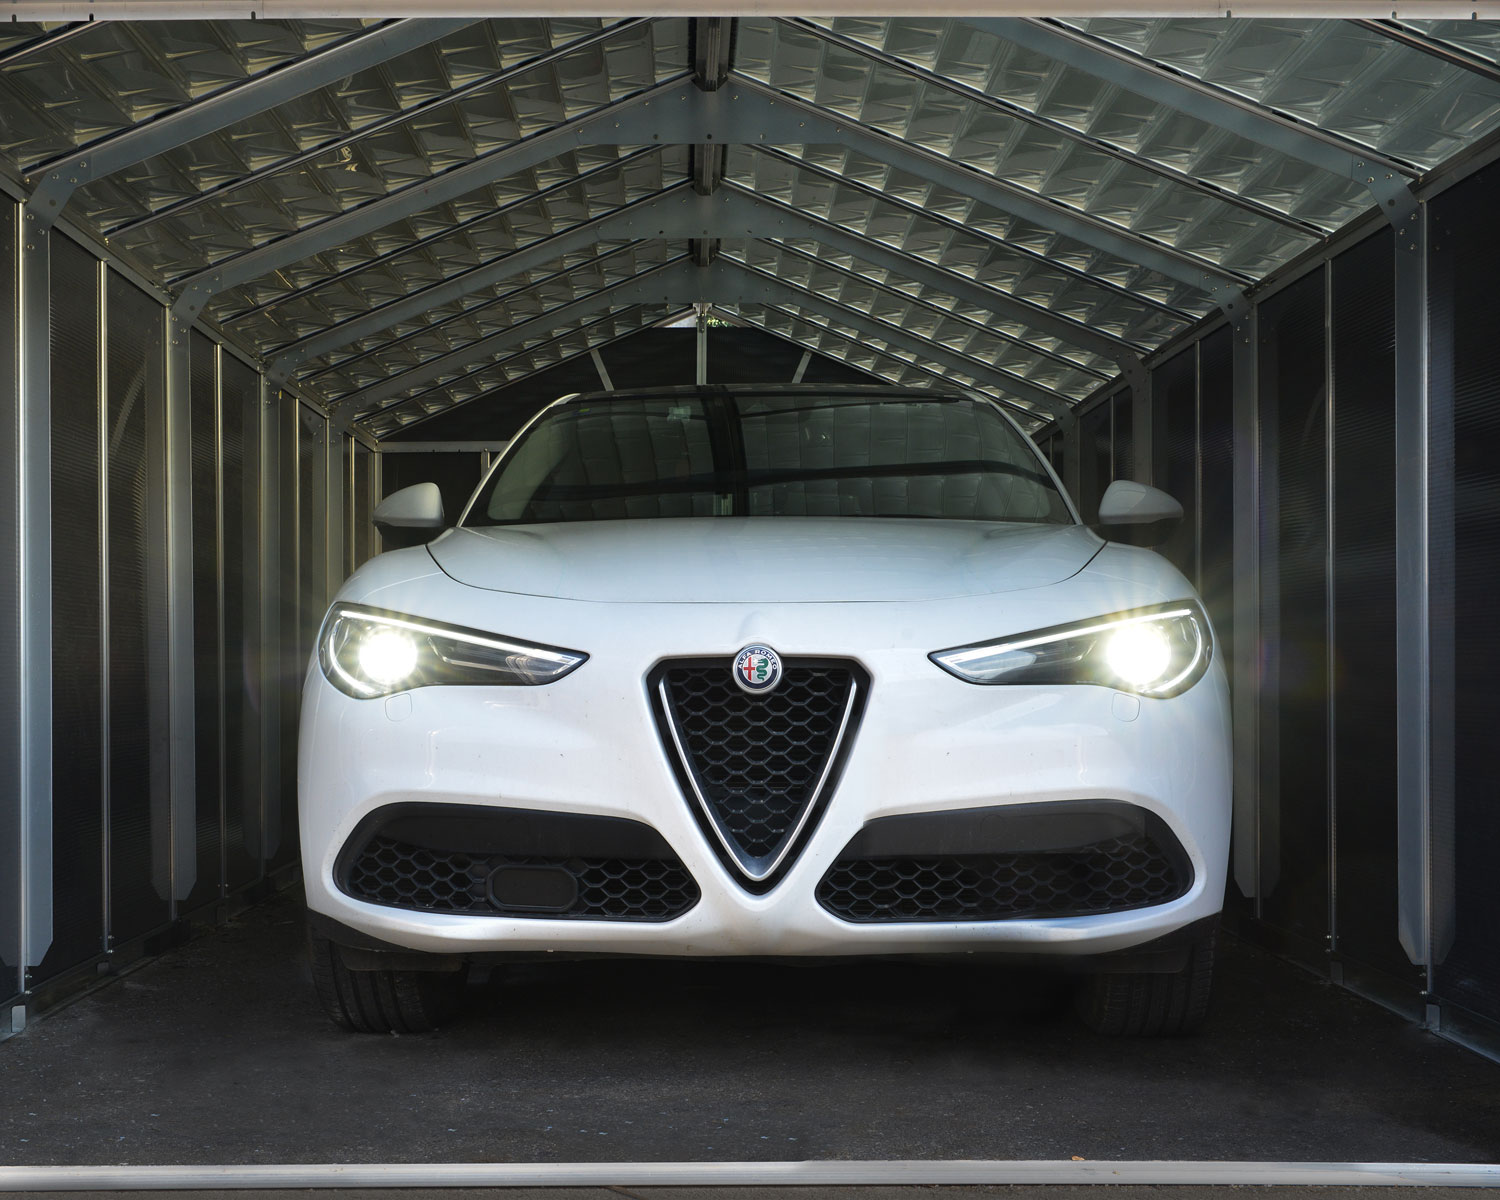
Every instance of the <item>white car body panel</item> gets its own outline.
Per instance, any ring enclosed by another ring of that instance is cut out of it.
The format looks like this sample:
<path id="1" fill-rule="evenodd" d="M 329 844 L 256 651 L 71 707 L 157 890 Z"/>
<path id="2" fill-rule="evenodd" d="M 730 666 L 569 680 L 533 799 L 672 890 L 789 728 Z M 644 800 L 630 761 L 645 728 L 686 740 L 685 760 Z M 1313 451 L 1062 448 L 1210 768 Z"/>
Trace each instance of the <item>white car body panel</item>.
<path id="1" fill-rule="evenodd" d="M 1224 894 L 1230 821 L 1229 705 L 1224 669 L 1216 654 L 1205 676 L 1180 696 L 1155 700 L 1096 685 L 975 685 L 949 675 L 927 657 L 934 651 L 1193 596 L 1188 582 L 1156 553 L 1102 542 L 1083 527 L 892 519 L 713 518 L 598 522 L 448 533 L 431 547 L 387 553 L 366 564 L 341 588 L 339 599 L 590 655 L 582 667 L 546 686 L 432 686 L 377 699 L 354 699 L 329 684 L 315 660 L 308 672 L 300 742 L 301 833 L 309 908 L 384 943 L 435 953 L 544 951 L 696 956 L 1002 952 L 1055 955 L 1107 952 L 1140 945 L 1219 912 Z M 1160 816 L 1180 840 L 1194 868 L 1190 891 L 1169 903 L 1105 915 L 987 921 L 857 924 L 839 919 L 819 905 L 813 889 L 843 847 L 869 820 L 898 814 L 1073 799 L 1126 800 Z M 783 656 L 857 659 L 871 677 L 868 703 L 831 801 L 783 878 L 765 895 L 746 890 L 715 853 L 674 776 L 647 698 L 646 675 L 664 658 L 732 658 L 749 643 L 765 643 Z M 700 886 L 699 903 L 670 922 L 638 922 L 410 911 L 353 899 L 333 882 L 337 853 L 361 819 L 381 806 L 415 800 L 628 817 L 654 827 Z"/>

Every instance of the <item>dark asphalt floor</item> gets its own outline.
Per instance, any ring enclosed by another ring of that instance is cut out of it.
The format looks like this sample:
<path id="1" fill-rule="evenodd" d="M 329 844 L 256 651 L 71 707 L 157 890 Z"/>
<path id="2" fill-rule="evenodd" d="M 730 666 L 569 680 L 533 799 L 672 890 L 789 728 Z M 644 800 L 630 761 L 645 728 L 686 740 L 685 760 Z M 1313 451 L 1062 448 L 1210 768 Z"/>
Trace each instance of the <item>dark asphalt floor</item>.
<path id="1" fill-rule="evenodd" d="M 1214 1008 L 1203 1034 L 1183 1040 L 1113 1041 L 1085 1032 L 1036 976 L 957 966 L 872 963 L 820 966 L 610 961 L 525 965 L 503 980 L 472 982 L 464 1015 L 446 1031 L 407 1038 L 342 1034 L 315 1008 L 296 904 L 282 897 L 61 1009 L 0 1046 L 0 1161 L 16 1165 L 217 1163 L 898 1159 L 1141 1159 L 1496 1162 L 1500 1157 L 1500 1065 L 1420 1030 L 1390 1012 L 1232 939 L 1223 948 Z"/>

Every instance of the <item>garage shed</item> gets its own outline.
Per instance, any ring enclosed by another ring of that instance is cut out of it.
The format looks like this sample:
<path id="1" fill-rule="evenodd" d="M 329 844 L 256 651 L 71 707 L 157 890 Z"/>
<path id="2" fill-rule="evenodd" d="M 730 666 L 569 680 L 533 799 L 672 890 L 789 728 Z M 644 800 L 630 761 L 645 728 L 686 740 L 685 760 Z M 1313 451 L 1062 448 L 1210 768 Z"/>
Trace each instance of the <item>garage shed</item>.
<path id="1" fill-rule="evenodd" d="M 348 574 L 380 549 L 373 504 L 411 481 L 437 480 L 451 515 L 526 419 L 563 393 L 670 384 L 870 381 L 973 389 L 1002 403 L 1044 449 L 1091 520 L 1111 479 L 1165 488 L 1187 513 L 1164 552 L 1201 589 L 1232 669 L 1236 775 L 1231 913 L 1239 932 L 1490 1054 L 1500 1045 L 1500 768 L 1492 749 L 1500 643 L 1492 613 L 1500 562 L 1500 237 L 1500 11 L 1489 5 L 1336 6 L 1342 19 L 1251 3 L 1220 15 L 1102 16 L 1070 3 L 1038 17 L 489 16 L 457 3 L 432 16 L 368 17 L 358 5 L 13 2 L 0 35 L 0 838 L 0 1030 L 296 877 L 296 732 L 301 680 L 326 605 Z"/>

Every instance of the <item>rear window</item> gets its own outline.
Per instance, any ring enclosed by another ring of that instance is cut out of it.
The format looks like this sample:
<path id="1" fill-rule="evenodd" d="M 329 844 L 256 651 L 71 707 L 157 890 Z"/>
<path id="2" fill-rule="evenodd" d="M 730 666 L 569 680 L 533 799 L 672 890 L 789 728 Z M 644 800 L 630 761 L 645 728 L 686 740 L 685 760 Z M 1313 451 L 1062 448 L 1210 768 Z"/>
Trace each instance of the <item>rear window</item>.
<path id="1" fill-rule="evenodd" d="M 482 490 L 468 516 L 467 525 L 522 524 L 637 518 L 740 516 L 882 517 L 1068 523 L 1073 519 L 1035 450 L 993 406 L 967 398 L 743 394 L 577 401 L 556 405 L 526 431 Z"/>

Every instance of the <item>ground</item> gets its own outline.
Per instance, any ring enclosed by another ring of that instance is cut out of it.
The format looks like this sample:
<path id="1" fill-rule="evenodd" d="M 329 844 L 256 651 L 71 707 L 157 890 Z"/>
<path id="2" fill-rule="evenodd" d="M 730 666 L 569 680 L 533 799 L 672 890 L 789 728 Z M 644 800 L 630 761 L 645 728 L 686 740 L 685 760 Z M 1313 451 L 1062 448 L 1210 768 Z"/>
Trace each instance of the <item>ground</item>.
<path id="1" fill-rule="evenodd" d="M 11 1165 L 86 1164 L 879 1159 L 1140 1159 L 1495 1162 L 1500 1156 L 1500 1065 L 1425 1032 L 1381 1008 L 1232 938 L 1224 945 L 1214 1008 L 1200 1036 L 1172 1041 L 1112 1041 L 1085 1032 L 1039 977 L 963 966 L 884 963 L 808 966 L 602 961 L 527 965 L 472 985 L 461 1019 L 439 1034 L 407 1037 L 351 1036 L 332 1027 L 314 1004 L 296 901 L 283 896 L 38 1021 L 0 1048 L 0 1161 Z"/>

